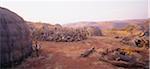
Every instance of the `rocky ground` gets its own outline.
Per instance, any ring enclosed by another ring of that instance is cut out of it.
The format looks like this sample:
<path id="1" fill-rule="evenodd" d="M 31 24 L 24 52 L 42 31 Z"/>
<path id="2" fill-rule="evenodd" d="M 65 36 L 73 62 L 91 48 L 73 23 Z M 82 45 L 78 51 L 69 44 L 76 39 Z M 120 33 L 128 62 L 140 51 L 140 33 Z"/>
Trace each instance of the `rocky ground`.
<path id="1" fill-rule="evenodd" d="M 13 69 L 129 69 L 127 68 L 126 68 L 114 66 L 108 63 L 98 60 L 99 58 L 99 54 L 98 52 L 103 50 L 107 48 L 112 49 L 122 47 L 127 47 L 127 45 L 122 44 L 117 41 L 119 40 L 110 37 L 106 37 L 102 36 L 104 37 L 93 37 L 89 38 L 86 40 L 81 41 L 77 42 L 56 42 L 44 41 L 40 41 L 41 47 L 40 51 L 40 55 L 41 56 L 37 57 L 33 54 L 34 55 L 30 57 L 24 61 L 23 62 L 22 64 L 17 66 L 18 67 L 13 67 Z M 80 54 L 84 52 L 86 50 L 91 48 L 94 47 L 95 47 L 96 52 L 95 52 L 87 57 L 80 57 Z"/>

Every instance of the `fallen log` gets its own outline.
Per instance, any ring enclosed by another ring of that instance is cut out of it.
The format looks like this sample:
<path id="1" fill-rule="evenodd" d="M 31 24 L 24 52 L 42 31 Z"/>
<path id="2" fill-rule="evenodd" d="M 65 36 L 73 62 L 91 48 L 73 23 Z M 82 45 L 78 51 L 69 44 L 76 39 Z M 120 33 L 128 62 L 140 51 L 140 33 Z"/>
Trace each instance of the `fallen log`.
<path id="1" fill-rule="evenodd" d="M 95 50 L 94 46 L 93 48 L 87 50 L 80 55 L 80 57 L 87 57 L 95 51 Z"/>
<path id="2" fill-rule="evenodd" d="M 137 62 L 133 62 L 131 63 L 123 61 L 109 60 L 103 58 L 99 58 L 100 62 L 101 61 L 107 62 L 111 64 L 119 67 L 132 68 L 132 67 L 137 68 L 135 67 L 140 68 L 146 68 L 145 65 L 145 64 Z"/>
<path id="3" fill-rule="evenodd" d="M 102 61 L 106 62 L 119 67 L 132 68 L 137 68 L 148 69 L 149 68 L 148 64 L 149 66 L 149 59 L 148 61 L 144 61 L 142 60 L 141 62 L 140 58 L 141 60 L 141 54 L 139 54 L 136 52 L 131 52 L 133 53 L 132 56 L 130 55 L 125 54 L 127 53 L 123 54 L 122 55 L 122 51 L 117 50 L 107 53 L 103 52 L 105 53 L 104 55 L 102 51 L 102 53 L 100 53 L 100 55 L 99 60 Z M 119 53 L 114 53 L 116 52 L 121 52 Z"/>

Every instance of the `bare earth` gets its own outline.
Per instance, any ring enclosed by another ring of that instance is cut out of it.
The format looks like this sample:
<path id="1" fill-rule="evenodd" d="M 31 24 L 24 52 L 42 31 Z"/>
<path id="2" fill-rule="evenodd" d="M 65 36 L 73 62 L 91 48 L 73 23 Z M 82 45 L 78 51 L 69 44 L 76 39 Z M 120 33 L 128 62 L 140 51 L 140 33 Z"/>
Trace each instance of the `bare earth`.
<path id="1" fill-rule="evenodd" d="M 121 47 L 125 46 L 125 45 L 118 43 L 117 40 L 114 39 L 110 37 L 91 37 L 89 39 L 77 42 L 56 42 L 44 41 L 40 41 L 41 45 L 40 56 L 38 57 L 33 56 L 28 58 L 20 65 L 17 65 L 19 66 L 12 68 L 19 69 L 125 69 L 123 68 L 114 66 L 108 63 L 104 62 L 98 60 L 98 52 L 104 49 L 108 48 L 112 48 Z M 96 52 L 92 54 L 88 57 L 84 58 L 83 57 L 79 57 L 81 53 L 88 49 L 92 48 L 90 47 L 94 47 L 96 48 Z"/>

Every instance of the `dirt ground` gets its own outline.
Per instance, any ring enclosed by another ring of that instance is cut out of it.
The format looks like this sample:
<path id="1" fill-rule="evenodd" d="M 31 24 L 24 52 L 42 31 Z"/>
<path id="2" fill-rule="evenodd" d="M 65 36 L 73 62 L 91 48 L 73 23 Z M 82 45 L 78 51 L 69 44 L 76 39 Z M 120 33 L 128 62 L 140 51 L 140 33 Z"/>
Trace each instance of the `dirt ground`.
<path id="1" fill-rule="evenodd" d="M 126 68 L 117 67 L 105 62 L 99 61 L 98 58 L 99 55 L 98 52 L 107 48 L 112 48 L 121 47 L 125 46 L 125 45 L 118 43 L 116 39 L 113 39 L 109 37 L 92 37 L 82 41 L 76 42 L 56 42 L 44 41 L 40 41 L 41 45 L 40 55 L 39 57 L 33 56 L 30 57 L 23 61 L 21 65 L 17 65 L 19 66 L 12 68 L 15 69 L 124 69 Z M 94 47 L 96 48 L 96 52 L 92 54 L 88 57 L 84 58 L 79 56 L 81 55 L 80 54 L 84 52 L 86 50 L 91 48 Z"/>

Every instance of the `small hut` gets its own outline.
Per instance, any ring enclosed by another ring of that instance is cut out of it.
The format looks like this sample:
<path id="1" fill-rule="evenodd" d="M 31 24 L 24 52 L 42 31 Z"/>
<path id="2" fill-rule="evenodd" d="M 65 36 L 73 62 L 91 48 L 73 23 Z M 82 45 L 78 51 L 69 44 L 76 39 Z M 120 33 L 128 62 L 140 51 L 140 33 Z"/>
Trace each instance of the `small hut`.
<path id="1" fill-rule="evenodd" d="M 100 28 L 96 26 L 90 26 L 86 27 L 86 28 L 88 32 L 88 36 L 102 36 L 102 32 Z"/>
<path id="2" fill-rule="evenodd" d="M 24 18 L 22 18 L 15 13 L 5 8 L 0 7 L 0 68 L 3 67 L 5 67 L 12 66 L 12 65 L 20 63 L 21 61 L 31 54 L 32 50 L 32 42 L 31 42 L 29 29 L 27 25 L 23 19 Z"/>

